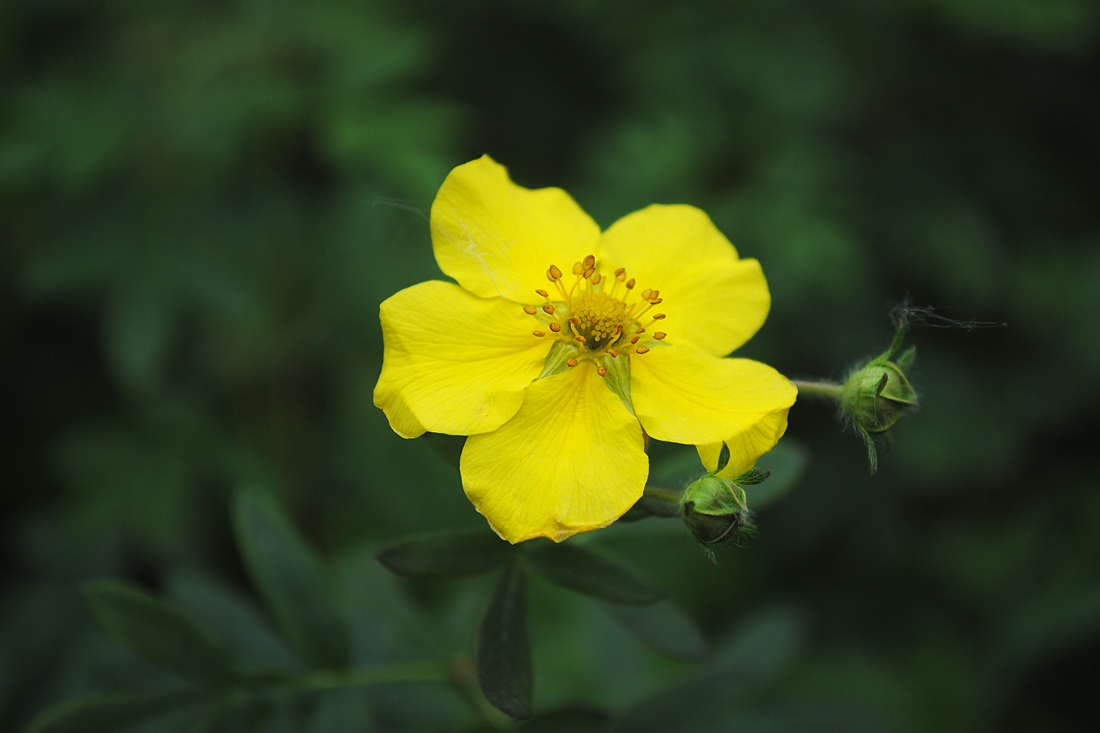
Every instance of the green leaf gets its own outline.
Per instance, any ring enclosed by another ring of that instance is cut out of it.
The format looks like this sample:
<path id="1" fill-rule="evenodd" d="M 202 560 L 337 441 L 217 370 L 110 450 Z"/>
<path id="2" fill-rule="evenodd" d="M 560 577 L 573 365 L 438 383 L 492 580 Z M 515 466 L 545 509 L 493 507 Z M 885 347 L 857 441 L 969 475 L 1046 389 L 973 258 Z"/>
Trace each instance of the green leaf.
<path id="1" fill-rule="evenodd" d="M 533 714 L 533 671 L 527 632 L 526 605 L 526 570 L 518 563 L 512 563 L 502 574 L 489 607 L 481 622 L 478 633 L 476 662 L 479 684 L 488 701 L 495 707 L 514 719 L 527 719 Z"/>
<path id="2" fill-rule="evenodd" d="M 527 553 L 526 558 L 531 569 L 546 580 L 568 589 L 609 603 L 629 605 L 646 605 L 656 603 L 664 598 L 665 593 L 637 578 L 632 572 L 601 556 L 575 545 L 561 544 L 544 544 Z"/>
<path id="3" fill-rule="evenodd" d="M 319 563 L 275 507 L 253 492 L 245 491 L 238 494 L 234 507 L 234 526 L 237 543 L 250 579 L 267 604 L 278 626 L 292 646 L 305 659 L 320 666 L 344 667 L 350 662 L 350 641 L 347 626 L 337 609 L 331 592 L 323 577 Z"/>
<path id="4" fill-rule="evenodd" d="M 218 687 L 237 678 L 236 664 L 232 656 L 214 637 L 174 603 L 154 597 L 130 585 L 114 581 L 97 581 L 85 586 L 84 593 L 97 620 L 113 636 L 147 661 L 203 686 Z"/>
<path id="5" fill-rule="evenodd" d="M 478 530 L 474 531 L 447 533 L 406 539 L 382 550 L 376 556 L 377 560 L 391 572 L 405 577 L 430 579 L 464 577 L 486 573 L 498 568 L 512 555 L 513 547 L 490 532 Z"/>
<path id="6" fill-rule="evenodd" d="M 601 608 L 620 626 L 643 644 L 657 652 L 672 658 L 694 661 L 702 660 L 711 653 L 708 643 L 692 622 L 673 604 L 668 600 L 648 606 L 629 606 L 601 604 Z"/>
<path id="7" fill-rule="evenodd" d="M 26 729 L 26 733 L 110 733 L 135 723 L 191 705 L 202 699 L 203 694 L 195 691 L 176 691 L 110 694 L 87 696 L 69 700 L 47 710 L 37 717 Z"/>

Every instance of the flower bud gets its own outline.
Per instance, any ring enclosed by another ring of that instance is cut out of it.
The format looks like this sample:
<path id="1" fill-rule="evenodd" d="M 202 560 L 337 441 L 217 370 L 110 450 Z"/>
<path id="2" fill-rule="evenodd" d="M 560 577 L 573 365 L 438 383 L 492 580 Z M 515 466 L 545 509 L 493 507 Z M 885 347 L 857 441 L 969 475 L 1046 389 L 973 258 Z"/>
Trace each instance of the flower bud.
<path id="1" fill-rule="evenodd" d="M 899 356 L 895 362 L 891 360 L 901 346 L 906 330 L 906 323 L 900 320 L 892 343 L 884 353 L 852 372 L 841 390 L 840 397 L 842 408 L 867 446 L 870 469 L 873 474 L 877 469 L 877 450 L 875 444 L 877 436 L 883 438 L 888 449 L 891 442 L 887 431 L 903 417 L 917 411 L 919 407 L 918 398 L 905 373 L 913 364 L 916 352 L 915 347 L 911 347 Z"/>
<path id="2" fill-rule="evenodd" d="M 749 525 L 749 513 L 744 490 L 733 481 L 713 475 L 706 475 L 688 486 L 681 497 L 681 513 L 686 524 L 696 538 L 705 545 L 719 544 L 733 537 L 743 528 Z"/>
<path id="3" fill-rule="evenodd" d="M 843 409 L 859 429 L 872 434 L 883 433 L 905 416 L 917 410 L 919 405 L 916 394 L 902 370 L 895 362 L 876 359 L 851 374 L 844 386 L 841 399 Z"/>

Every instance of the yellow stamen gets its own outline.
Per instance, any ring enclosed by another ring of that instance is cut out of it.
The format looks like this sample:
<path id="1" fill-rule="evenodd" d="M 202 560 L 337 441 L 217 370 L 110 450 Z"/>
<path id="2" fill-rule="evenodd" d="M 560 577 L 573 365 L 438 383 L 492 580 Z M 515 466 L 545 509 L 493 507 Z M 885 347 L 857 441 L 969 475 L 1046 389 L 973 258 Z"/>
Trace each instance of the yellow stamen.
<path id="1" fill-rule="evenodd" d="M 658 332 L 660 331 L 653 333 L 653 338 L 659 340 L 661 340 L 665 338 L 667 334 L 664 332 Z"/>
<path id="2" fill-rule="evenodd" d="M 533 306 L 524 306 L 523 311 L 529 315 L 535 315 L 538 311 L 537 307 Z"/>
<path id="3" fill-rule="evenodd" d="M 537 337 L 544 337 L 546 333 L 540 330 L 535 330 L 534 332 L 533 330 L 533 335 Z"/>

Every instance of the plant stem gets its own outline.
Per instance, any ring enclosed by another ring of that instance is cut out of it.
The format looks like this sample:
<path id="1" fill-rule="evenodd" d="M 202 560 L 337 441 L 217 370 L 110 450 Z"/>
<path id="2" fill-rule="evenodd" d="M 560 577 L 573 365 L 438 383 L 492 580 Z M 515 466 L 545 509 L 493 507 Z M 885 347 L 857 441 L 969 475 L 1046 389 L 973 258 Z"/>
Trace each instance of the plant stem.
<path id="1" fill-rule="evenodd" d="M 679 515 L 681 491 L 648 485 L 644 489 L 643 497 L 640 502 L 649 513 L 655 516 L 666 517 L 674 517 Z"/>
<path id="2" fill-rule="evenodd" d="M 820 397 L 830 399 L 840 399 L 843 391 L 844 386 L 840 384 L 829 382 L 823 382 L 791 380 L 798 390 L 800 396 Z"/>
<path id="3" fill-rule="evenodd" d="M 285 678 L 279 686 L 299 690 L 322 690 L 406 682 L 450 682 L 450 674 L 446 665 L 432 662 L 412 662 L 340 671 L 316 671 Z"/>

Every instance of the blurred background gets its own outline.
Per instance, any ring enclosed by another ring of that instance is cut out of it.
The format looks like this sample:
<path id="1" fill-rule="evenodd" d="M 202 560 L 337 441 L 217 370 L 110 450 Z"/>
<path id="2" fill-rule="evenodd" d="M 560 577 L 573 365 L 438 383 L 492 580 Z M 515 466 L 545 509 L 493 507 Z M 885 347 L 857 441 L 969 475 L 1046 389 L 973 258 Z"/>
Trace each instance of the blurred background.
<path id="1" fill-rule="evenodd" d="M 378 547 L 410 532 L 484 526 L 463 495 L 457 473 L 423 442 L 398 439 L 371 401 L 382 358 L 378 303 L 401 288 L 436 276 L 426 212 L 451 167 L 489 152 L 525 187 L 562 186 L 603 226 L 654 201 L 701 206 L 744 255 L 761 260 L 774 297 L 768 324 L 739 354 L 764 360 L 792 377 L 835 377 L 890 343 L 889 309 L 907 299 L 949 318 L 1008 323 L 1006 328 L 913 328 L 922 411 L 896 427 L 897 444 L 870 478 L 862 445 L 823 404 L 805 401 L 792 408 L 785 455 L 805 459 L 801 481 L 758 514 L 759 536 L 710 565 L 679 523 L 650 520 L 589 535 L 590 546 L 624 559 L 666 588 L 715 644 L 768 671 L 754 688 L 724 700 L 696 730 L 733 730 L 750 720 L 801 720 L 766 730 L 1093 731 L 1100 722 L 1100 481 L 1093 439 L 1100 428 L 1100 9 L 1092 0 L 958 0 L 632 3 L 381 0 L 190 2 L 16 0 L 0 4 L 0 412 L 0 730 L 17 731 L 42 708 L 79 693 L 130 688 L 158 680 L 93 622 L 79 591 L 89 578 L 124 578 L 187 604 L 253 602 L 229 528 L 229 497 L 245 484 L 271 492 L 332 573 L 360 637 L 359 658 L 468 658 L 488 584 L 398 582 L 371 559 Z M 680 724 L 701 666 L 664 660 L 630 641 L 589 602 L 536 583 L 531 601 L 537 711 L 582 707 L 613 719 L 664 690 L 675 690 Z M 481 719 L 448 690 L 411 686 L 368 701 L 361 719 L 326 717 L 327 730 L 473 730 Z"/>

